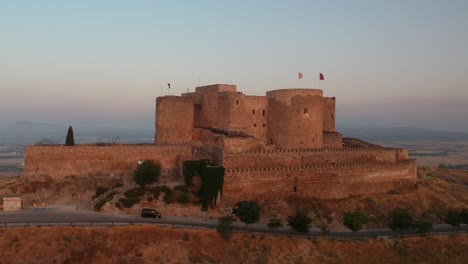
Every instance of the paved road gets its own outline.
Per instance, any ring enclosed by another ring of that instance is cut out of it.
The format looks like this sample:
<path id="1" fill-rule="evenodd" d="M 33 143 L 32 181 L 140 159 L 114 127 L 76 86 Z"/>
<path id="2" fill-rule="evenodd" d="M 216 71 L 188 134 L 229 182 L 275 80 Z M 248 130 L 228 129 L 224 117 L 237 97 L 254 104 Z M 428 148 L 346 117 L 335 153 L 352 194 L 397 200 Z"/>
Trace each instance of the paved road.
<path id="1" fill-rule="evenodd" d="M 204 220 L 197 218 L 169 216 L 164 216 L 160 219 L 156 219 L 142 218 L 138 215 L 110 214 L 100 213 L 92 211 L 79 209 L 77 206 L 49 206 L 45 207 L 32 207 L 26 208 L 20 211 L 4 212 L 0 212 L 0 227 L 7 227 L 33 225 L 44 225 L 48 226 L 57 225 L 80 225 L 85 226 L 143 224 L 147 224 L 185 228 L 210 229 L 216 228 L 217 224 L 217 219 Z M 261 224 L 250 224 L 246 230 L 245 224 L 241 222 L 235 222 L 231 225 L 234 231 L 244 231 L 256 233 L 267 233 L 279 235 L 298 236 L 308 237 L 309 236 L 321 236 L 324 234 L 317 228 L 312 228 L 308 234 L 298 234 L 292 231 L 287 227 L 272 230 Z M 356 238 L 378 236 L 392 236 L 396 234 L 386 227 L 382 229 L 371 229 L 365 230 L 355 233 L 347 229 L 334 229 L 326 236 L 348 238 Z M 433 230 L 438 233 L 468 232 L 468 226 L 453 227 L 449 225 L 436 225 Z M 416 230 L 412 230 L 407 234 L 414 234 Z"/>

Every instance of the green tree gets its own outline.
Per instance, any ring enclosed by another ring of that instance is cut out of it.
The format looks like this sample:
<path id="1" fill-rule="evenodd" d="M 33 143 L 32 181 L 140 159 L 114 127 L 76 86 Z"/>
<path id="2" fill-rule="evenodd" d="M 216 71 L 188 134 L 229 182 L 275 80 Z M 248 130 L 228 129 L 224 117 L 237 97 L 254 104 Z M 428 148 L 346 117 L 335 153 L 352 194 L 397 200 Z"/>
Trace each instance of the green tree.
<path id="1" fill-rule="evenodd" d="M 283 226 L 281 219 L 282 218 L 277 217 L 273 217 L 273 219 L 272 217 L 267 225 L 269 229 L 270 228 L 274 229 L 279 228 Z"/>
<path id="2" fill-rule="evenodd" d="M 349 211 L 351 212 L 346 212 L 343 218 L 343 224 L 347 227 L 354 232 L 355 232 L 362 229 L 362 225 L 367 223 L 368 221 L 368 217 L 360 211 L 355 211 L 353 212 Z"/>
<path id="3" fill-rule="evenodd" d="M 237 207 L 232 210 L 232 213 L 236 215 L 239 219 L 247 225 L 250 224 L 257 222 L 259 219 L 259 214 L 260 208 L 258 204 L 254 201 L 241 201 L 236 204 Z"/>
<path id="4" fill-rule="evenodd" d="M 312 220 L 305 211 L 301 210 L 298 210 L 294 215 L 290 216 L 288 216 L 287 221 L 289 226 L 294 230 L 298 232 L 305 233 L 309 232 L 309 230 L 311 226 Z"/>
<path id="5" fill-rule="evenodd" d="M 468 225 L 468 209 L 465 209 L 461 211 L 461 215 L 463 223 L 467 225 Z"/>
<path id="6" fill-rule="evenodd" d="M 413 222 L 413 227 L 416 228 L 418 233 L 428 233 L 433 231 L 433 223 L 429 221 L 416 220 L 414 221 Z"/>
<path id="7" fill-rule="evenodd" d="M 408 211 L 404 210 L 398 208 L 398 209 L 393 210 L 389 215 L 389 219 L 388 226 L 389 228 L 395 231 L 398 231 L 412 228 L 413 226 L 413 218 L 409 213 Z"/>
<path id="8" fill-rule="evenodd" d="M 72 126 L 69 126 L 67 133 L 65 142 L 65 146 L 73 146 L 75 145 L 74 140 L 74 136 Z"/>
<path id="9" fill-rule="evenodd" d="M 159 179 L 161 169 L 161 165 L 151 160 L 144 160 L 143 162 L 139 163 L 135 171 L 134 172 L 134 180 L 139 186 L 143 187 L 147 184 L 154 182 L 157 182 Z"/>
<path id="10" fill-rule="evenodd" d="M 446 217 L 446 223 L 447 223 L 453 226 L 458 226 L 463 222 L 462 215 L 460 212 L 452 210 L 449 210 Z"/>

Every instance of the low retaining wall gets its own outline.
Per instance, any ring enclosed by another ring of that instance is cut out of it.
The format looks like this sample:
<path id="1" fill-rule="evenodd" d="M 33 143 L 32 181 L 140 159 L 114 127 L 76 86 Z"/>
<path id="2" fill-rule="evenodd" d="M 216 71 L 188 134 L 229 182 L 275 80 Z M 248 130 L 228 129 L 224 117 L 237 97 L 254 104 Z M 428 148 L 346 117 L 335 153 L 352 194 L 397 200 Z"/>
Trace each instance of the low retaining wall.
<path id="1" fill-rule="evenodd" d="M 25 151 L 25 165 L 22 177 L 26 180 L 31 181 L 41 181 L 52 180 L 57 181 L 67 176 L 89 176 L 112 177 L 121 177 L 129 174 L 134 171 L 139 160 L 144 160 L 148 159 L 160 162 L 162 166 L 162 176 L 168 175 L 172 173 L 176 174 L 181 162 L 192 157 L 192 149 L 190 145 L 154 145 L 150 144 L 144 145 L 122 145 L 107 145 L 103 146 L 93 145 L 57 146 L 26 146 Z"/>

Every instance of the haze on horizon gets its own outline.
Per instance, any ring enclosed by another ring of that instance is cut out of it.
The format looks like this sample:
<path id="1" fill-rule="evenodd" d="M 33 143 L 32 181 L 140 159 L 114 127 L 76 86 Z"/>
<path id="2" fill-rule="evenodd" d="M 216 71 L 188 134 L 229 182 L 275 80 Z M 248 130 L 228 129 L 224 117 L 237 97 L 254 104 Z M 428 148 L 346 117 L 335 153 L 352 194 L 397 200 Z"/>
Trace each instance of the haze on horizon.
<path id="1" fill-rule="evenodd" d="M 238 90 L 247 94 L 262 95 L 268 90 L 297 87 L 297 71 L 303 72 L 304 76 L 300 83 L 300 88 L 318 88 L 318 73 L 322 72 L 326 79 L 319 84 L 326 96 L 335 96 L 337 100 L 337 126 L 412 126 L 451 131 L 468 132 L 468 15 L 468 2 L 460 0 L 447 1 L 262 1 L 113 1 L 109 0 L 97 1 L 0 1 L 0 125 L 22 120 L 65 123 L 94 122 L 153 128 L 155 97 L 168 94 L 167 83 L 171 83 L 171 94 L 179 94 L 197 86 L 218 83 L 237 84 Z"/>

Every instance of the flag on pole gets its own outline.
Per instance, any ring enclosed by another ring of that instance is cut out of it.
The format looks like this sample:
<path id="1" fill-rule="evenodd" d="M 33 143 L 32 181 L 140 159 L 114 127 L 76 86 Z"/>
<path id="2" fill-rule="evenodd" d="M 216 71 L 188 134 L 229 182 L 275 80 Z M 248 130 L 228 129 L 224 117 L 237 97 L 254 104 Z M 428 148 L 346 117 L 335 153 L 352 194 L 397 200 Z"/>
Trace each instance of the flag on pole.
<path id="1" fill-rule="evenodd" d="M 298 78 L 299 80 L 303 78 L 303 74 L 300 72 L 298 72 Z"/>
<path id="2" fill-rule="evenodd" d="M 324 75 L 321 73 L 319 73 L 319 80 L 324 80 Z"/>
<path id="3" fill-rule="evenodd" d="M 167 84 L 169 89 L 171 88 L 170 83 Z"/>

